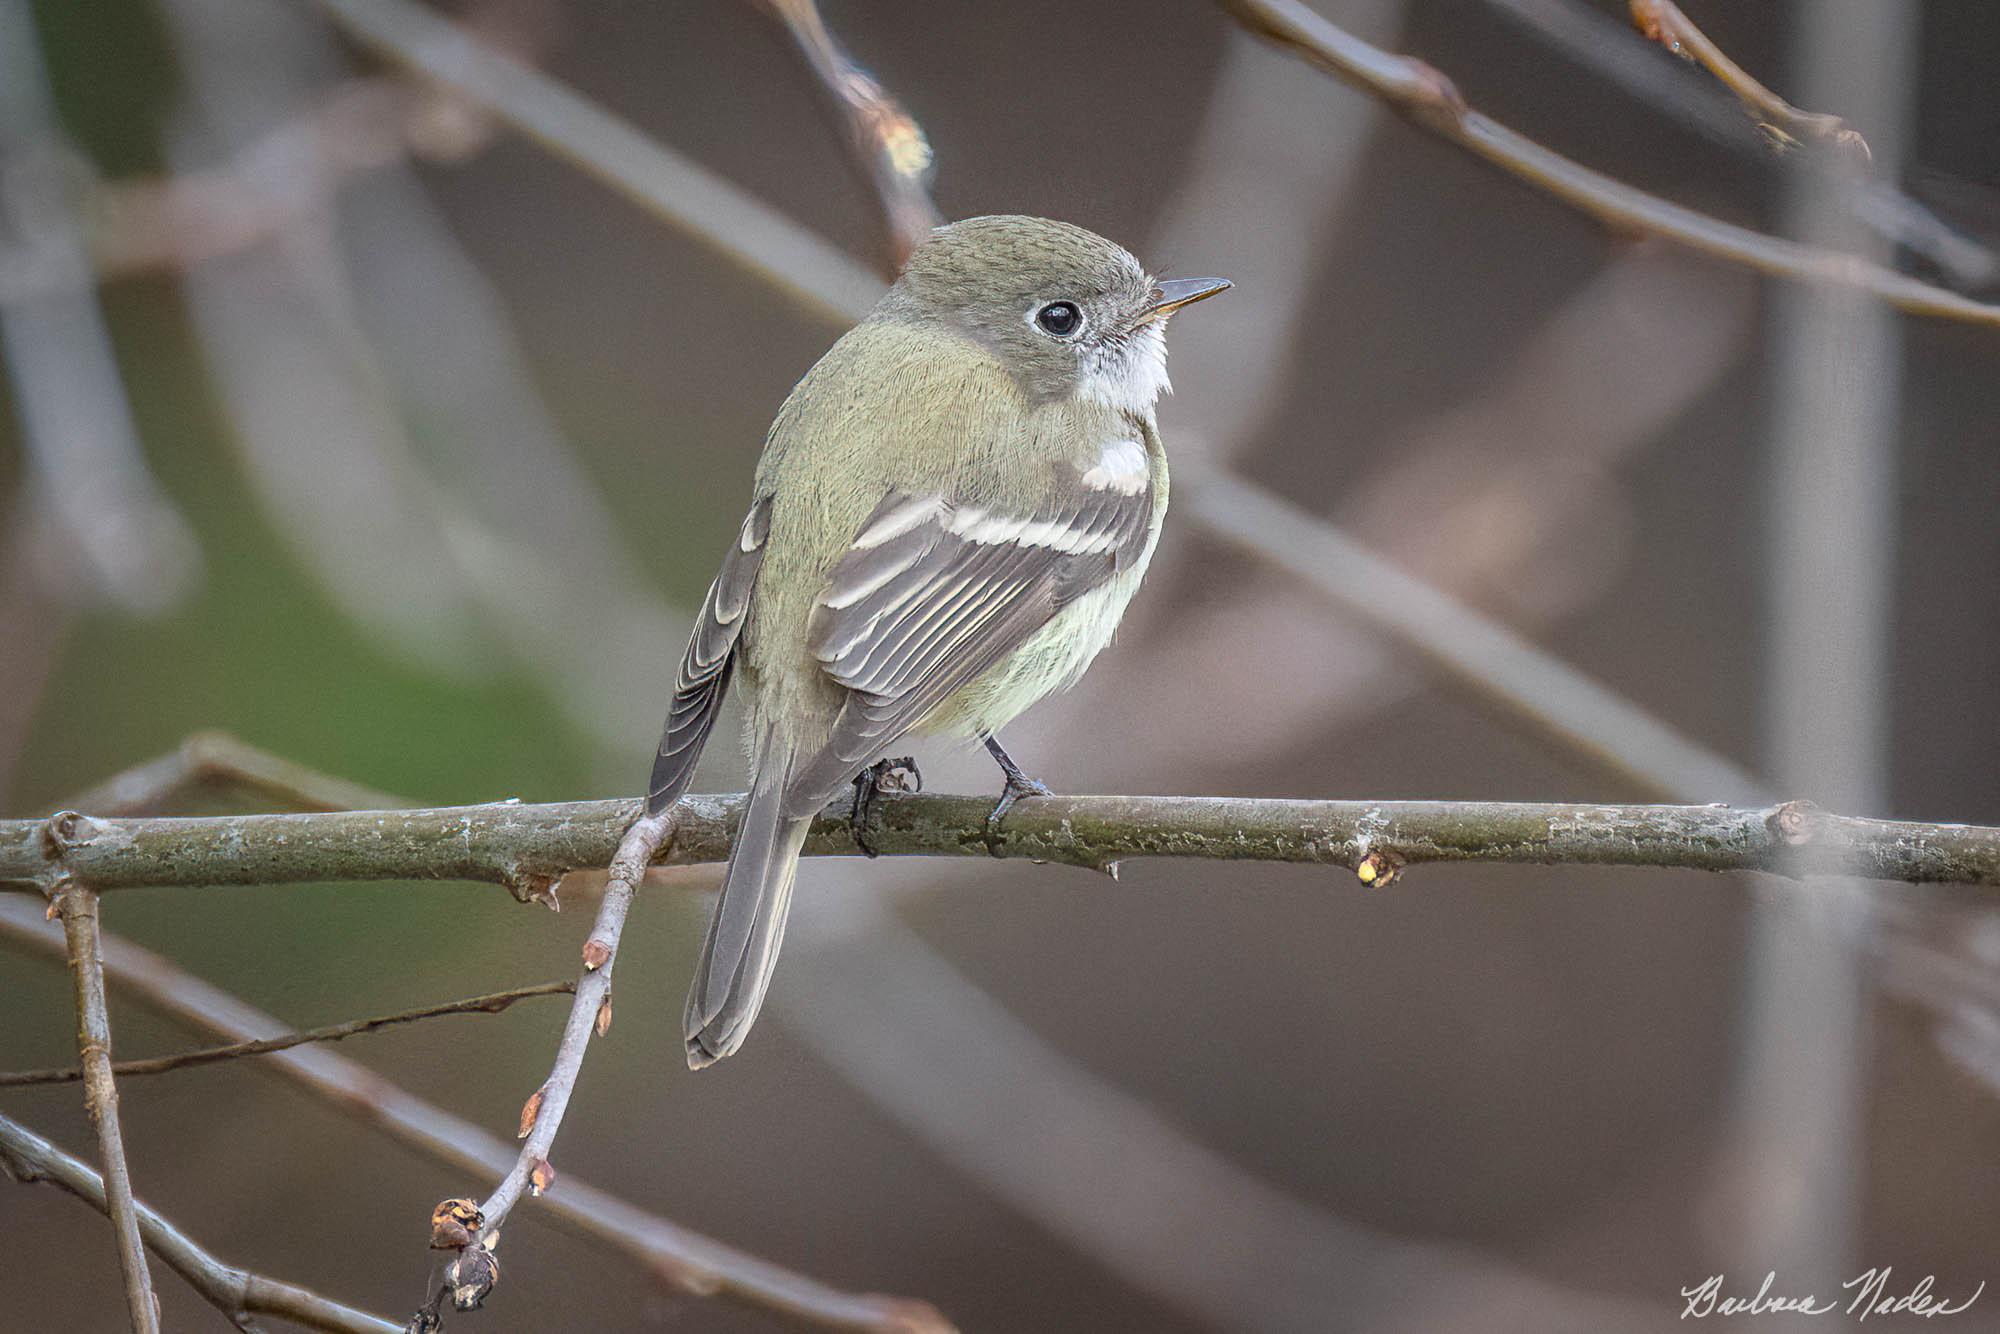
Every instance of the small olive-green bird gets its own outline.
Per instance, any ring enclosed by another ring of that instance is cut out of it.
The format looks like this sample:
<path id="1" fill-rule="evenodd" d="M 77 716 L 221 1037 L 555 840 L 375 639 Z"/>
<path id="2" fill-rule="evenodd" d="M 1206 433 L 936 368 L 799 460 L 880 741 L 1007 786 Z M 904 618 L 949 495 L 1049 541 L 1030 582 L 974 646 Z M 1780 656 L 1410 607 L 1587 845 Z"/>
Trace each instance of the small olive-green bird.
<path id="1" fill-rule="evenodd" d="M 914 251 L 903 274 L 864 321 L 838 340 L 791 392 L 767 435 L 749 511 L 707 595 L 683 661 L 649 789 L 648 811 L 663 812 L 683 795 L 733 676 L 746 694 L 751 789 L 685 1010 L 687 1061 L 698 1069 L 738 1050 L 763 1003 L 782 940 L 801 848 L 813 816 L 909 733 L 982 740 L 1006 773 L 996 820 L 1020 796 L 1047 793 L 1002 750 L 995 733 L 1039 699 L 1074 682 L 1111 638 L 1153 554 L 1168 500 L 1168 469 L 1155 422 L 1155 400 L 1168 389 L 1164 332 L 1171 312 L 1229 288 L 1222 279 L 1155 280 L 1126 250 L 1078 226 L 1023 216 L 991 216 L 944 225 Z"/>

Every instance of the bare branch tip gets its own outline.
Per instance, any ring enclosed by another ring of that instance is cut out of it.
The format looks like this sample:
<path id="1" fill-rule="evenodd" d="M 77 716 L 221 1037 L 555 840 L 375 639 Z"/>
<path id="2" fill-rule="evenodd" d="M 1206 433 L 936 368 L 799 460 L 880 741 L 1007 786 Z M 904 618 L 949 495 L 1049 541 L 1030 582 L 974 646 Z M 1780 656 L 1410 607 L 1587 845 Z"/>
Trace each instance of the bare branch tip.
<path id="1" fill-rule="evenodd" d="M 1631 22 L 1646 40 L 1664 46 L 1675 54 L 1691 59 L 1683 49 L 1681 43 L 1670 32 L 1667 17 L 1657 0 L 1631 0 L 1628 9 Z"/>

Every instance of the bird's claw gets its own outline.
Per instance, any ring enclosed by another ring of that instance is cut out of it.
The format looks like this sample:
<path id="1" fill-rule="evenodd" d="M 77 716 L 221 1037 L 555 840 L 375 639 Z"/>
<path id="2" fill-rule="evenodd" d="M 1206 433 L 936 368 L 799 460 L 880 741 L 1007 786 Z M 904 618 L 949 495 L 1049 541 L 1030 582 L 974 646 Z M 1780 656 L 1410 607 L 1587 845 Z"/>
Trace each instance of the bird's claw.
<path id="1" fill-rule="evenodd" d="M 852 779 L 856 794 L 850 814 L 850 828 L 857 848 L 871 860 L 879 855 L 874 835 L 879 827 L 877 798 L 883 793 L 914 793 L 922 791 L 922 777 L 912 756 L 883 759 L 863 770 Z"/>
<path id="2" fill-rule="evenodd" d="M 1023 774 L 1008 774 L 1000 797 L 987 819 L 987 829 L 989 836 L 999 834 L 1002 820 L 1022 797 L 1046 797 L 1055 795 L 1046 784 Z"/>

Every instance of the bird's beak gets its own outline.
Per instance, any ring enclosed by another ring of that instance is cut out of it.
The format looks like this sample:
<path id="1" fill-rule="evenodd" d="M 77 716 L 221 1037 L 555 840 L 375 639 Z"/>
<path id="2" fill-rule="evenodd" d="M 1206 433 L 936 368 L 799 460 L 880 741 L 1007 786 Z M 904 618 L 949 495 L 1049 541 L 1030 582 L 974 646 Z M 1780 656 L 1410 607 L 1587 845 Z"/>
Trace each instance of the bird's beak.
<path id="1" fill-rule="evenodd" d="M 1167 279 L 1158 283 L 1159 300 L 1146 311 L 1146 320 L 1161 319 L 1183 306 L 1204 300 L 1231 288 L 1233 284 L 1228 279 L 1214 278 Z"/>

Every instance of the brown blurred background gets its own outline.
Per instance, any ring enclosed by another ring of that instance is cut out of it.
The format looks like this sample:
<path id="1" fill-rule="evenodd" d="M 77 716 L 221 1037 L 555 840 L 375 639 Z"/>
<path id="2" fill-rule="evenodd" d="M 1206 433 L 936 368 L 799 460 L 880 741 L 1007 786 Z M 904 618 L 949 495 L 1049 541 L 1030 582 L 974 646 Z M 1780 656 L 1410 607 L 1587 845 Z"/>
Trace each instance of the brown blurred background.
<path id="1" fill-rule="evenodd" d="M 625 941 L 616 1031 L 593 1051 L 555 1157 L 562 1171 L 832 1284 L 928 1298 L 970 1331 L 1655 1329 L 1676 1322 L 1679 1290 L 1715 1273 L 1824 1291 L 1871 1264 L 1958 1296 L 1999 1277 L 2000 1025 L 1971 986 L 1913 1001 L 1882 966 L 1900 940 L 1992 971 L 1995 938 L 1943 896 L 1870 891 L 1875 916 L 1744 880 L 1674 872 L 1430 867 L 1377 894 L 1334 870 L 1135 861 L 1118 883 L 1054 867 L 811 862 L 768 1016 L 744 1054 L 696 1079 L 682 1069 L 676 1021 L 707 904 L 663 891 L 641 899 Z M 762 433 L 783 393 L 839 331 L 533 144 L 406 83 L 291 0 L 0 0 L 11 7 L 7 211 L 16 242 L 76 195 L 22 82 L 45 73 L 62 131 L 107 181 L 206 173 L 192 254 L 135 257 L 96 293 L 106 344 L 75 324 L 12 327 L 0 445 L 13 513 L 0 592 L 0 794 L 26 816 L 205 727 L 426 803 L 628 795 L 643 777 L 685 622 L 735 526 Z M 826 20 L 929 132 L 943 213 L 1038 212 L 1096 228 L 1172 274 L 1228 274 L 1239 290 L 1178 322 L 1165 438 L 1288 495 L 1784 790 L 1875 815 L 2000 823 L 2000 477 L 1992 329 L 1860 312 L 1597 226 L 1238 31 L 1208 3 L 828 4 Z M 1059 790 L 1620 801 L 1654 796 L 1535 736 L 1302 588 L 1173 517 L 1140 614 L 1080 690 L 1011 730 L 1009 748 Z M 136 1189 L 222 1256 L 401 1318 L 426 1295 L 425 1217 L 439 1197 L 485 1191 L 244 1062 L 123 1083 Z M 1770 156 L 1726 94 L 1622 25 L 1622 5 L 1492 0 L 1321 0 L 1326 16 L 1447 70 L 1474 105 L 1569 155 L 1697 208 L 1770 231 L 1796 226 L 1800 164 Z M 750 2 L 459 0 L 448 12 L 857 256 L 882 253 L 874 207 L 782 29 Z M 106 924 L 302 1026 L 569 974 L 589 912 L 522 909 L 489 887 L 393 885 L 119 893 Z M 1736 59 L 1802 104 L 1855 117 L 1887 176 L 1980 248 L 2000 242 L 2000 8 L 1814 2 L 1686 7 Z M 778 1317 L 680 1295 L 546 1225 L 531 1201 L 509 1223 L 503 1286 L 453 1330 L 779 1329 Z M 0 1330 L 117 1329 L 122 1301 L 104 1221 L 52 1190 L 0 1185 Z M 503 1135 L 548 1064 L 559 1005 L 354 1039 L 343 1052 Z M 1858 478 L 1856 622 L 1821 656 L 1788 619 L 1795 515 L 1836 522 Z M 45 959 L 0 952 L 0 1068 L 73 1061 L 67 979 Z M 76 1089 L 9 1090 L 0 1108 L 94 1158 Z M 194 1037 L 113 989 L 120 1055 L 185 1047 Z M 1861 435 L 1800 489 L 1784 441 L 1816 440 L 1815 404 Z M 991 787 L 984 756 L 920 755 L 935 790 Z M 1796 359 L 1820 322 L 1844 320 L 1827 395 Z M 213 1329 L 219 1317 L 161 1270 L 167 1328 Z M 1785 722 L 1794 692 L 1834 699 L 1856 697 L 1824 734 Z M 1852 1003 L 1759 1010 L 1795 976 Z M 1992 283 L 1890 248 L 1889 261 L 1990 296 Z M 1942 1325 L 2000 1330 L 1994 1292 Z M 727 743 L 705 771 L 716 790 L 740 778 Z"/>

